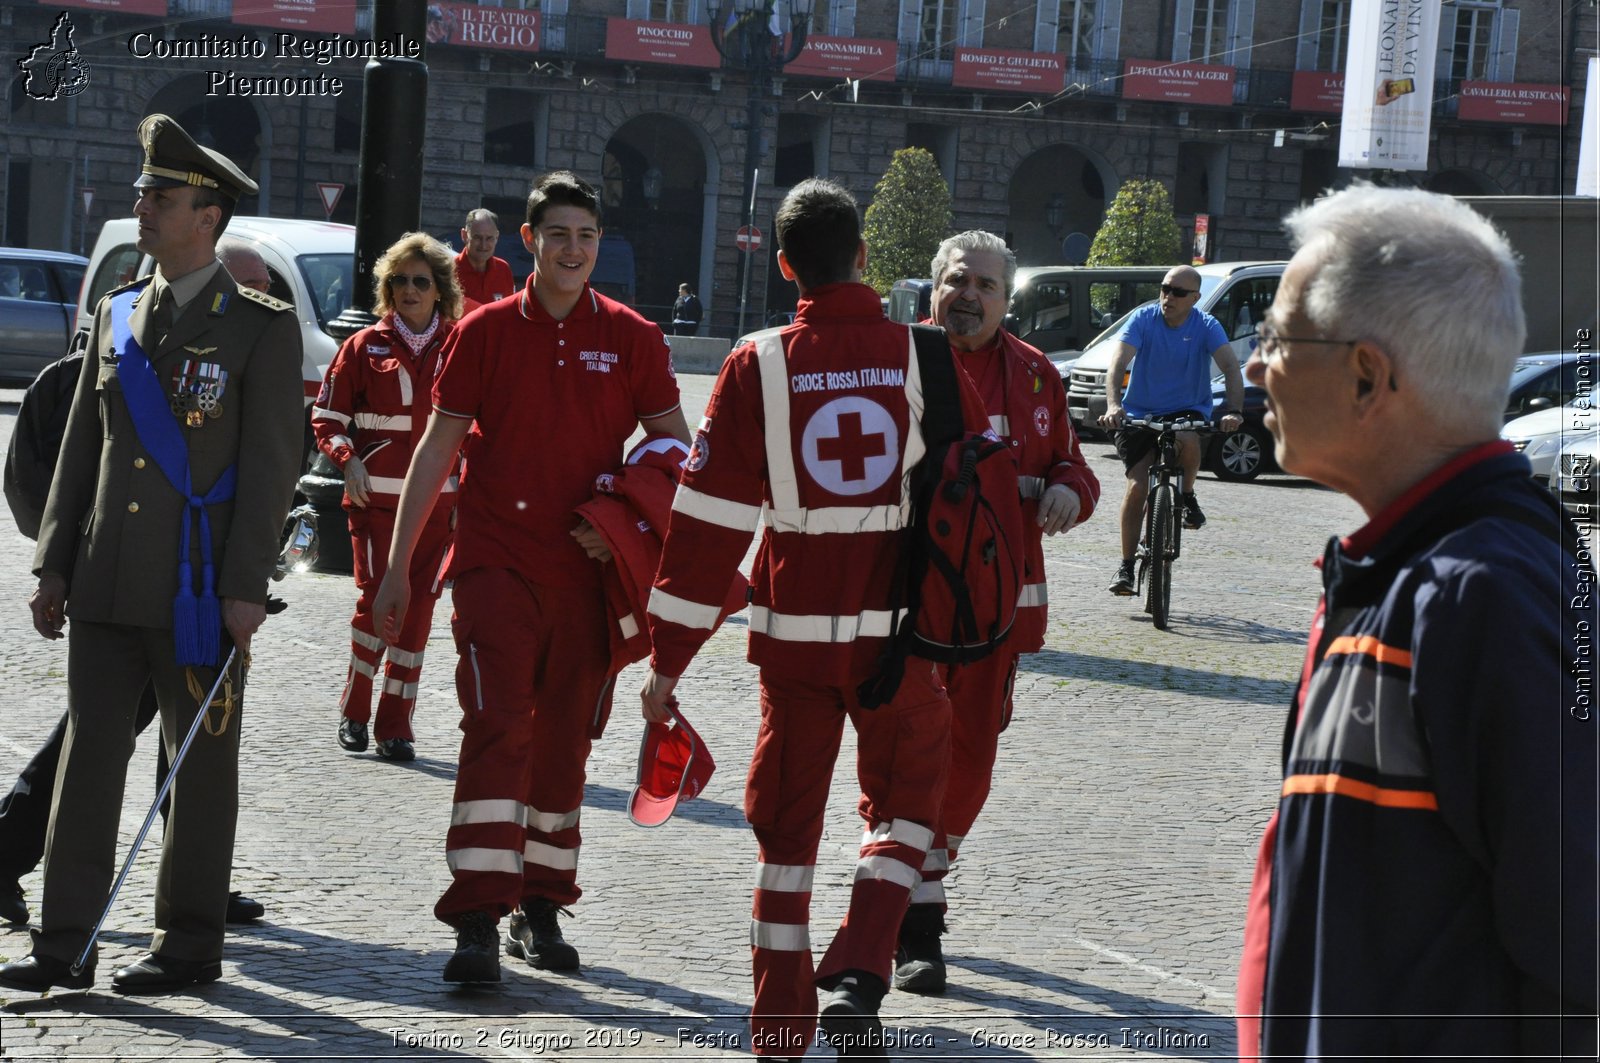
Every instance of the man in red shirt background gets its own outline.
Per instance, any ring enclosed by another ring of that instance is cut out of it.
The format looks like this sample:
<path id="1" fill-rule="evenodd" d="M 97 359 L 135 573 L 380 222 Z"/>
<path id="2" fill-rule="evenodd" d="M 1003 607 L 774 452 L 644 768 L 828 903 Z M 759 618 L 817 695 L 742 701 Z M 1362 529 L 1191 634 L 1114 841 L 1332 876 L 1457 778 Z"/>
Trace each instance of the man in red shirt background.
<path id="1" fill-rule="evenodd" d="M 461 233 L 463 249 L 455 258 L 456 275 L 465 298 L 464 314 L 484 304 L 509 296 L 516 287 L 511 267 L 507 261 L 494 255 L 500 233 L 497 216 L 487 209 L 479 208 L 468 212 Z"/>

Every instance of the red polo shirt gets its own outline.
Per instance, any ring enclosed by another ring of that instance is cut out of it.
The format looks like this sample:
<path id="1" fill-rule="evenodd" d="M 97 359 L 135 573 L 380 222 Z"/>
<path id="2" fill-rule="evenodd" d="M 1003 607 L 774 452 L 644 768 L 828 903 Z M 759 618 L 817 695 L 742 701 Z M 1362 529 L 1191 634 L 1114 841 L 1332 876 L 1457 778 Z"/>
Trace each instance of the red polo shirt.
<path id="1" fill-rule="evenodd" d="M 467 252 L 464 248 L 455 258 L 455 274 L 467 300 L 463 314 L 483 304 L 497 300 L 513 293 L 516 287 L 511 268 L 507 260 L 492 256 L 486 269 L 481 272 L 475 269 L 468 259 Z"/>
<path id="2" fill-rule="evenodd" d="M 625 444 L 639 421 L 670 414 L 680 403 L 666 339 L 659 328 L 625 306 L 586 288 L 565 320 L 552 319 L 532 293 L 533 276 L 520 296 L 487 305 L 462 320 L 443 352 L 444 364 L 433 386 L 434 407 L 446 415 L 475 419 L 466 443 L 455 541 L 447 571 L 450 577 L 479 566 L 511 568 L 537 583 L 568 586 L 599 583 L 600 565 L 587 557 L 569 534 L 579 521 L 573 510 L 591 498 L 596 477 L 622 464 Z"/>

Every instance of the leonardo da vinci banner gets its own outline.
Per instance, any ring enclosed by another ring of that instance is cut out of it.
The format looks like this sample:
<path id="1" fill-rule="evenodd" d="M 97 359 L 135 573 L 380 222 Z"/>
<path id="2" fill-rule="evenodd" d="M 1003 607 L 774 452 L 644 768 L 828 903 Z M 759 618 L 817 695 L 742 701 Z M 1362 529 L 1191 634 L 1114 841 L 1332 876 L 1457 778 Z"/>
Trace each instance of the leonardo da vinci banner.
<path id="1" fill-rule="evenodd" d="M 1433 82 L 1439 30 L 1440 0 L 1352 0 L 1349 18 L 1349 49 L 1345 72 L 1339 164 L 1346 167 L 1401 170 L 1427 169 L 1430 117 L 1433 101 Z"/>

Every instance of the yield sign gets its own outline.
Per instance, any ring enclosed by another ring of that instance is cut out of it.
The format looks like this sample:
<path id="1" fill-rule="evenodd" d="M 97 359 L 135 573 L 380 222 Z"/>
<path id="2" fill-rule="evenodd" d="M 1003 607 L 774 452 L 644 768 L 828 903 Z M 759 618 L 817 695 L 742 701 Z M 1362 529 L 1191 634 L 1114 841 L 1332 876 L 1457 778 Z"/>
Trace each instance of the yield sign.
<path id="1" fill-rule="evenodd" d="M 86 186 L 81 188 L 84 214 L 87 215 L 90 211 L 95 192 L 94 188 Z"/>
<path id="2" fill-rule="evenodd" d="M 317 186 L 318 192 L 323 204 L 326 217 L 329 221 L 345 187 L 343 183 L 318 182 Z"/>
<path id="3" fill-rule="evenodd" d="M 741 227 L 736 234 L 736 245 L 740 251 L 748 253 L 760 249 L 762 242 L 762 231 L 755 226 L 747 225 Z"/>

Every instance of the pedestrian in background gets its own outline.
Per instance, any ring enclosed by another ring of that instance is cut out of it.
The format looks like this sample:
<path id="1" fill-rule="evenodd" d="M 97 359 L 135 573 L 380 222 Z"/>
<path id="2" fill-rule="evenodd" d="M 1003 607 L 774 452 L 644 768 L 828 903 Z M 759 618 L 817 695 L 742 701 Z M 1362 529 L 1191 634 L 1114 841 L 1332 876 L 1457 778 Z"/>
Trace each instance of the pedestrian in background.
<path id="1" fill-rule="evenodd" d="M 500 233 L 497 216 L 487 209 L 479 208 L 468 212 L 461 234 L 462 250 L 454 259 L 455 273 L 464 298 L 463 307 L 456 319 L 481 305 L 506 297 L 515 290 L 514 277 L 509 262 L 494 255 Z"/>
<path id="2" fill-rule="evenodd" d="M 139 693 L 153 681 L 170 754 L 201 712 L 207 716 L 176 776 L 156 892 L 156 928 L 147 957 L 114 973 L 113 986 L 121 992 L 166 992 L 219 978 L 237 806 L 237 762 L 244 677 L 250 639 L 265 618 L 266 591 L 300 464 L 302 438 L 301 340 L 291 307 L 236 284 L 216 259 L 216 244 L 240 194 L 257 186 L 223 155 L 200 147 L 167 115 L 151 115 L 138 127 L 144 160 L 134 212 L 139 221 L 138 247 L 156 260 L 156 275 L 109 294 L 96 309 L 85 360 L 41 526 L 35 569 L 40 583 L 29 601 L 35 627 L 46 639 L 60 638 L 71 607 L 67 668 L 70 718 L 48 837 L 41 920 L 29 958 L 0 966 L 0 984 L 29 990 L 92 985 L 95 955 L 79 973 L 70 970 L 106 904 Z M 230 643 L 241 652 L 215 705 L 199 704 L 216 679 Z"/>
<path id="3" fill-rule="evenodd" d="M 939 667 L 951 701 L 951 770 L 939 824 L 900 931 L 894 986 L 913 993 L 938 994 L 946 988 L 946 967 L 940 945 L 948 903 L 944 881 L 989 795 L 999 736 L 1011 721 L 1013 692 L 1020 655 L 1043 648 L 1048 606 L 1042 538 L 1072 529 L 1092 514 L 1100 493 L 1099 481 L 1086 464 L 1068 414 L 1066 393 L 1059 374 L 1041 352 L 1002 328 L 1016 274 L 1016 256 L 999 236 L 974 229 L 943 240 L 932 261 L 932 322 L 944 328 L 957 359 L 981 396 L 991 428 L 1008 443 L 1018 466 L 1026 544 L 1022 590 L 1015 622 L 1003 647 L 976 662 Z"/>
<path id="4" fill-rule="evenodd" d="M 434 413 L 413 459 L 400 499 L 389 565 L 373 606 L 374 623 L 392 646 L 408 619 L 412 557 L 464 443 L 465 461 L 451 564 L 462 739 L 446 853 L 453 882 L 435 906 L 435 915 L 457 930 L 457 948 L 442 973 L 447 983 L 499 981 L 497 921 L 510 911 L 507 950 L 546 970 L 574 970 L 580 959 L 557 925 L 557 913 L 582 895 L 577 882 L 581 810 L 593 724 L 609 707 L 612 674 L 602 563 L 610 558 L 601 535 L 572 512 L 591 498 L 597 476 L 614 471 L 635 428 L 689 441 L 665 339 L 659 327 L 589 286 L 601 238 L 600 204 L 592 186 L 569 172 L 557 170 L 536 180 L 520 235 L 536 263 L 523 292 L 470 314 L 451 335 L 432 394 Z"/>
<path id="5" fill-rule="evenodd" d="M 703 314 L 703 309 L 690 284 L 686 282 L 679 285 L 679 293 L 672 309 L 672 327 L 674 335 L 692 336 L 697 333 Z"/>
<path id="6" fill-rule="evenodd" d="M 1509 377 L 1526 337 L 1518 264 L 1505 239 L 1481 217 L 1446 195 L 1357 184 L 1293 213 L 1286 222 L 1295 250 L 1264 323 L 1247 376 L 1266 390 L 1278 464 L 1350 495 L 1368 516 L 1364 527 L 1329 542 L 1321 563 L 1324 588 L 1288 728 L 1280 796 L 1262 843 L 1249 905 L 1238 992 L 1242 1058 L 1594 1058 L 1596 1010 L 1596 733 L 1579 649 L 1595 622 L 1592 560 L 1554 499 L 1531 481 L 1528 461 L 1499 436 Z"/>
<path id="7" fill-rule="evenodd" d="M 864 709 L 857 688 L 876 670 L 890 631 L 894 576 L 906 543 L 911 471 L 922 452 L 922 396 L 908 328 L 885 319 L 877 293 L 859 282 L 867 255 L 855 199 L 832 181 L 810 179 L 790 190 L 776 213 L 780 271 L 800 289 L 795 324 L 733 351 L 722 367 L 679 486 L 648 611 L 654 655 L 641 696 L 645 720 L 666 723 L 676 685 L 718 621 L 728 583 L 767 504 L 767 526 L 751 578 L 749 659 L 760 668 L 760 727 L 745 794 L 745 811 L 759 846 L 750 940 L 755 991 L 751 1042 L 758 1057 L 803 1057 L 819 1022 L 818 987 L 830 993 L 820 1010 L 821 1027 L 843 1055 L 874 1056 L 884 1051 L 878 1009 L 892 973 L 897 931 L 931 843 L 949 768 L 950 704 L 930 662 L 911 657 L 892 702 Z M 814 971 L 809 934 L 809 910 L 829 787 L 846 719 L 856 731 L 864 836 L 846 918 Z M 963 374 L 955 372 L 967 431 L 986 429 L 982 405 Z"/>
<path id="8" fill-rule="evenodd" d="M 372 697 L 379 661 L 383 659 L 384 679 L 371 736 L 382 759 L 404 763 L 415 759 L 413 720 L 419 680 L 436 602 L 441 591 L 443 559 L 451 541 L 458 477 L 453 469 L 425 522 L 410 559 L 411 607 L 394 643 L 387 647 L 372 615 L 373 599 L 385 574 L 402 483 L 431 411 L 431 387 L 441 363 L 441 353 L 461 312 L 463 298 L 449 248 L 427 234 L 406 233 L 383 253 L 373 269 L 374 307 L 381 320 L 347 339 L 329 366 L 311 416 L 318 448 L 344 473 L 344 506 L 348 517 L 358 598 L 351 624 L 351 658 L 341 701 L 337 741 L 343 749 L 360 753 L 368 749 Z"/>

